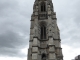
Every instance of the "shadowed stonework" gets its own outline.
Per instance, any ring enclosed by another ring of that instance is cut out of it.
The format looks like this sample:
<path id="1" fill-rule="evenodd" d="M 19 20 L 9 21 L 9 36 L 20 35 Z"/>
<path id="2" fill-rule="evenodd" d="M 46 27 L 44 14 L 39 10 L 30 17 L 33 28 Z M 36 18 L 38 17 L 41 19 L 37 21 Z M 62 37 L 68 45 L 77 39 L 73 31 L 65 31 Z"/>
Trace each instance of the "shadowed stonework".
<path id="1" fill-rule="evenodd" d="M 31 17 L 31 21 L 30 34 L 29 46 L 28 53 L 28 60 L 63 60 L 62 48 L 61 47 L 61 41 L 60 37 L 59 28 L 58 29 L 57 23 L 56 12 L 54 12 L 52 0 L 35 0 L 33 8 L 33 13 Z"/>

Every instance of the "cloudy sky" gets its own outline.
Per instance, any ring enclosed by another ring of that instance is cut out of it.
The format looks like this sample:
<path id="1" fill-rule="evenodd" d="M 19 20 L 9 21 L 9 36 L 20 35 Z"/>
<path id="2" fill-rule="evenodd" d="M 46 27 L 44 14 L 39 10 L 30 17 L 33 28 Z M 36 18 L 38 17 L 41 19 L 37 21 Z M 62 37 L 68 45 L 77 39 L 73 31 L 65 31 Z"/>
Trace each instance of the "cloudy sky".
<path id="1" fill-rule="evenodd" d="M 28 43 L 29 39 L 30 27 L 30 23 L 31 15 L 33 11 L 33 5 L 35 0 L 0 0 L 0 60 L 25 60 L 27 59 L 26 55 L 27 56 Z M 79 54 L 80 54 L 80 0 L 53 0 L 54 10 L 57 14 L 57 20 L 60 31 L 61 37 L 60 35 L 61 39 L 62 45 L 63 50 L 64 60 L 70 60 L 72 59 Z"/>

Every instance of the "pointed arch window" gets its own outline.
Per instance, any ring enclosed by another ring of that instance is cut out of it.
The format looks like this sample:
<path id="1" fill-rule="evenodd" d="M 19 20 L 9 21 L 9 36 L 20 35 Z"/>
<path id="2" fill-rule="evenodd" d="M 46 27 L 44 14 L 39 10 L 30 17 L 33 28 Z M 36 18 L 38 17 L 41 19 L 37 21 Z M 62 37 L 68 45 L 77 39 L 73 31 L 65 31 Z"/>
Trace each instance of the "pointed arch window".
<path id="1" fill-rule="evenodd" d="M 46 28 L 43 24 L 41 27 L 41 39 L 46 39 Z"/>
<path id="2" fill-rule="evenodd" d="M 46 10 L 46 6 L 45 2 L 42 2 L 41 5 L 41 12 L 45 12 Z"/>

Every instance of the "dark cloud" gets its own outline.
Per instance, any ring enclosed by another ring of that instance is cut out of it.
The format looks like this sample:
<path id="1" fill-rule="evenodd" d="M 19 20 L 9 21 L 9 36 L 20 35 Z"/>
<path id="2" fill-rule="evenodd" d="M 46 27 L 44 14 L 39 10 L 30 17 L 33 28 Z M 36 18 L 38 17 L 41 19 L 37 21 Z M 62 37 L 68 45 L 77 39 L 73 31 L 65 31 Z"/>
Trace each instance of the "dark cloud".
<path id="1" fill-rule="evenodd" d="M 4 33 L 0 34 L 0 47 L 6 47 L 4 46 L 12 48 L 18 48 L 20 45 L 21 47 L 24 42 L 24 44 L 28 43 L 24 41 L 26 41 L 23 36 L 19 36 L 18 34 L 11 31 L 7 31 Z M 17 46 L 18 44 L 18 47 Z"/>
<path id="2" fill-rule="evenodd" d="M 7 31 L 1 34 L 0 35 L 0 55 L 14 56 L 25 56 L 25 54 L 23 54 L 19 51 L 23 48 L 26 47 L 27 42 L 28 44 L 27 39 L 29 39 L 24 37 L 26 36 L 21 36 L 15 32 L 11 31 Z"/>
<path id="3" fill-rule="evenodd" d="M 0 56 L 8 56 L 21 57 L 25 57 L 26 55 L 21 52 L 21 49 L 25 48 L 27 46 L 29 39 L 29 34 L 30 22 L 30 18 L 31 12 L 28 12 L 27 7 L 25 6 L 29 6 L 25 3 L 28 1 L 24 0 L 24 2 L 21 0 L 13 0 L 15 1 L 11 0 L 6 0 L 8 1 L 4 0 L 0 0 Z"/>

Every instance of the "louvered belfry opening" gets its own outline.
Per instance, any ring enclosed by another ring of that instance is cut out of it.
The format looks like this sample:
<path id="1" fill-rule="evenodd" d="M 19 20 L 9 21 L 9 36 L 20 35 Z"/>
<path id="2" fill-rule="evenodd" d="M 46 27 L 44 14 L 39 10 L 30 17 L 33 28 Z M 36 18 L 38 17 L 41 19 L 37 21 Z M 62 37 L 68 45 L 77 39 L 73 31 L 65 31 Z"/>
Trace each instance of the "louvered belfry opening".
<path id="1" fill-rule="evenodd" d="M 46 10 L 46 6 L 45 2 L 42 2 L 41 5 L 41 12 L 45 12 Z"/>
<path id="2" fill-rule="evenodd" d="M 47 10 L 46 5 L 47 7 L 46 2 L 45 3 L 44 1 L 40 3 L 39 6 L 39 10 L 40 8 L 39 13 L 39 20 L 45 19 L 49 18 L 47 16 Z"/>

